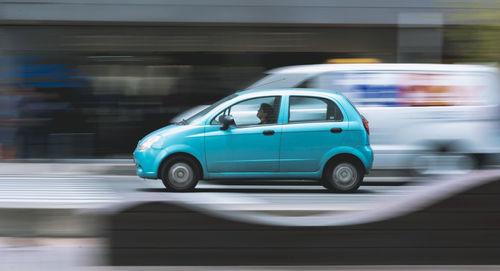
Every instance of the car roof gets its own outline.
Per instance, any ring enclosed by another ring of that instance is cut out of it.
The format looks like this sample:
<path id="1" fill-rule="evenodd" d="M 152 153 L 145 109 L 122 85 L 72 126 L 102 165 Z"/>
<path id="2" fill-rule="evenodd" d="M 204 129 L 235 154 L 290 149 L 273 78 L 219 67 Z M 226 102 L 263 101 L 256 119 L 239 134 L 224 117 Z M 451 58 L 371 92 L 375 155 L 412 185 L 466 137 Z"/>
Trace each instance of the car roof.
<path id="1" fill-rule="evenodd" d="M 345 97 L 340 93 L 335 91 L 322 89 L 304 88 L 280 88 L 278 89 L 253 89 L 243 90 L 236 93 L 238 96 L 243 95 L 249 95 L 253 96 L 254 93 L 257 97 L 259 94 L 276 95 L 321 95 L 338 96 Z"/>
<path id="2" fill-rule="evenodd" d="M 306 65 L 288 66 L 270 70 L 266 73 L 282 74 L 291 73 L 319 73 L 337 71 L 351 71 L 355 70 L 364 71 L 415 71 L 438 72 L 460 71 L 465 72 L 498 72 L 498 69 L 492 66 L 476 65 L 450 64 L 414 64 L 392 63 L 377 63 L 373 64 L 320 64 Z"/>

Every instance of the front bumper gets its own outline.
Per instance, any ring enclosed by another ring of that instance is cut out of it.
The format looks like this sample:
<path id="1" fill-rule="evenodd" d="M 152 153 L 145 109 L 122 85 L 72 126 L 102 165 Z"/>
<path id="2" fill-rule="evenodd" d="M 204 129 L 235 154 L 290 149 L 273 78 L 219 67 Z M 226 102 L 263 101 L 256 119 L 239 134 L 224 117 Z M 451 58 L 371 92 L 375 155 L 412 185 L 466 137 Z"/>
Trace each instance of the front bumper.
<path id="1" fill-rule="evenodd" d="M 135 166 L 136 166 L 136 174 L 140 177 L 150 179 L 158 179 L 158 175 L 157 168 L 155 164 L 156 156 L 155 150 L 151 148 L 143 151 L 135 150 L 133 154 Z"/>

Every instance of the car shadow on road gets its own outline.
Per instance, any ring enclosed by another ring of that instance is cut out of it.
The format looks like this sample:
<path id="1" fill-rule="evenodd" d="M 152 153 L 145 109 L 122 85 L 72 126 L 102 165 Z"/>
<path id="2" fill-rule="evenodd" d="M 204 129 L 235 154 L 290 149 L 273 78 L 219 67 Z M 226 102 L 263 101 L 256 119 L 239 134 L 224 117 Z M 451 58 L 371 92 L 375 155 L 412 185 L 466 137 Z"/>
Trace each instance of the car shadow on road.
<path id="1" fill-rule="evenodd" d="M 360 189 L 354 193 L 350 194 L 346 194 L 338 193 L 331 192 L 319 186 L 318 189 L 298 189 L 276 188 L 197 188 L 191 193 L 258 193 L 256 194 L 264 193 L 262 194 L 269 193 L 298 194 L 327 194 L 336 195 L 369 194 L 376 193 L 370 190 Z M 166 193 L 178 193 L 169 191 L 164 188 L 142 188 L 136 190 L 139 192 L 148 192 L 159 193 L 157 192 Z"/>

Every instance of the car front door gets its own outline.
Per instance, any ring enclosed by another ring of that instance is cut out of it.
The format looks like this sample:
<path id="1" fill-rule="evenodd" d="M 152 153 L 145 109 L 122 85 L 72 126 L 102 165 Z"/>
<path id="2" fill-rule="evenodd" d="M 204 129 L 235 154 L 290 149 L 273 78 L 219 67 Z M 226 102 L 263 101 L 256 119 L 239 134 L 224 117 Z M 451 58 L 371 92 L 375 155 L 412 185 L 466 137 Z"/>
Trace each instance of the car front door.
<path id="1" fill-rule="evenodd" d="M 344 132 L 349 127 L 344 115 L 335 101 L 327 98 L 308 96 L 290 96 L 288 106 L 288 123 L 283 125 L 280 155 L 280 172 L 315 172 L 319 170 L 321 165 L 321 161 L 324 155 L 335 147 L 341 146 L 344 136 Z"/>
<path id="2" fill-rule="evenodd" d="M 207 170 L 214 173 L 235 172 L 275 172 L 279 171 L 279 155 L 281 131 L 282 127 L 278 122 L 281 104 L 281 96 L 267 96 L 244 100 L 232 105 L 221 112 L 214 118 L 206 128 L 205 133 L 205 148 Z M 221 130 L 221 125 L 218 120 L 221 115 L 231 115 L 234 119 L 236 125 L 229 126 L 227 130 Z M 262 110 L 260 114 L 258 110 Z"/>

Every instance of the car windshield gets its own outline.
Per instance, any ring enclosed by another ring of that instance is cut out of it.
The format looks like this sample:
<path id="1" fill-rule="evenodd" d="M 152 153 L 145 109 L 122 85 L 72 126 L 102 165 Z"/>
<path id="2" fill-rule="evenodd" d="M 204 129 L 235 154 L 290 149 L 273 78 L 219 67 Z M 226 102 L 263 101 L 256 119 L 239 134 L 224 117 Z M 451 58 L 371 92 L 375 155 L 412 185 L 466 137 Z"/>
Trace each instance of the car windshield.
<path id="1" fill-rule="evenodd" d="M 232 94 L 218 101 L 199 112 L 187 119 L 182 121 L 181 123 L 186 124 L 188 124 L 199 118 L 203 116 L 210 111 L 219 105 L 237 96 L 237 94 Z"/>

